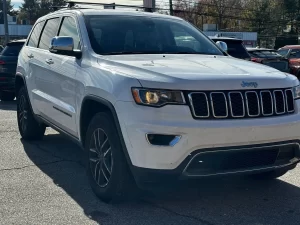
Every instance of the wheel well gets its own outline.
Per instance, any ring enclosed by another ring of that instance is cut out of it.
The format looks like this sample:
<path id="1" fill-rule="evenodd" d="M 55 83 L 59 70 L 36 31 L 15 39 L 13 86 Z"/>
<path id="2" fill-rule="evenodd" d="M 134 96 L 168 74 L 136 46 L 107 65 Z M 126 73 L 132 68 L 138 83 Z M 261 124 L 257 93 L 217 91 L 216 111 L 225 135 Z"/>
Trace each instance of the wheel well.
<path id="1" fill-rule="evenodd" d="M 109 107 L 106 105 L 95 100 L 89 99 L 87 100 L 85 100 L 82 106 L 82 108 L 80 118 L 80 133 L 82 144 L 84 147 L 85 145 L 86 133 L 90 122 L 95 114 L 101 112 L 107 112 L 112 114 L 112 113 Z"/>
<path id="2" fill-rule="evenodd" d="M 25 85 L 23 78 L 20 76 L 16 76 L 15 81 L 15 92 L 17 97 L 18 95 L 18 93 L 21 88 L 21 87 Z"/>

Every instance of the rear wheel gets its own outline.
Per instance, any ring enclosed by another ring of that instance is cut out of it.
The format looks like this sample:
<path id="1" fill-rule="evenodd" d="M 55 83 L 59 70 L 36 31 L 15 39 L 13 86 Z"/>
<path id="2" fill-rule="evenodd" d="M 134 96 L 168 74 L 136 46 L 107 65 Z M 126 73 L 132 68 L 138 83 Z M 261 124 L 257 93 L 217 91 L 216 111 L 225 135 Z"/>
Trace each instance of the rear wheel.
<path id="1" fill-rule="evenodd" d="M 19 92 L 18 94 L 17 101 L 17 119 L 18 123 L 19 131 L 23 139 L 28 140 L 39 140 L 43 138 L 46 129 L 45 125 L 39 123 L 35 118 L 30 106 L 30 104 L 27 93 L 25 87 L 22 87 Z"/>
<path id="2" fill-rule="evenodd" d="M 137 188 L 126 161 L 117 131 L 114 125 L 114 122 L 110 115 L 106 113 L 99 113 L 94 116 L 89 125 L 86 137 L 85 147 L 87 158 L 87 174 L 92 188 L 95 194 L 102 200 L 106 202 L 124 200 L 124 198 L 130 196 L 130 198 L 134 196 L 133 194 L 137 193 Z"/>
<path id="3" fill-rule="evenodd" d="M 281 170 L 275 170 L 262 173 L 250 175 L 251 178 L 259 180 L 268 180 L 275 179 L 282 176 L 289 171 L 285 169 L 283 171 L 283 169 Z"/>
<path id="4" fill-rule="evenodd" d="M 15 93 L 13 92 L 9 92 L 3 91 L 0 93 L 0 97 L 1 101 L 13 101 L 15 98 Z"/>

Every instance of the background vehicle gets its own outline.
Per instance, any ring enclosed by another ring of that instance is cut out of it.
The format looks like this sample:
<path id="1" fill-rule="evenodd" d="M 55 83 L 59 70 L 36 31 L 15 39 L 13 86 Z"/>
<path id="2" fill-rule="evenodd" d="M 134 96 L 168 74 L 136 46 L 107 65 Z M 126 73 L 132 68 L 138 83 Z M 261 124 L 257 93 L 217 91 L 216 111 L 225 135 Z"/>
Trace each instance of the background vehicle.
<path id="1" fill-rule="evenodd" d="M 15 97 L 15 77 L 18 58 L 19 53 L 24 44 L 26 40 L 19 40 L 17 41 L 9 42 L 5 47 L 0 54 L 0 97 L 1 101 L 12 101 Z"/>
<path id="2" fill-rule="evenodd" d="M 258 48 L 247 48 L 247 50 L 251 57 L 251 61 L 254 62 L 260 63 L 274 68 L 279 70 L 283 72 L 287 72 L 290 73 L 291 71 L 289 64 L 289 60 L 284 57 L 278 53 L 277 52 L 277 51 L 272 49 Z"/>
<path id="3" fill-rule="evenodd" d="M 243 44 L 243 41 L 239 39 L 234 38 L 218 37 L 210 37 L 214 42 L 221 41 L 225 42 L 227 45 L 228 50 L 227 52 L 230 56 L 241 59 L 248 60 L 251 58 Z"/>
<path id="4" fill-rule="evenodd" d="M 285 57 L 289 60 L 290 67 L 291 69 L 291 73 L 296 76 L 297 76 L 298 80 L 300 77 L 300 45 L 287 45 L 289 46 L 285 46 L 279 49 L 278 52 L 279 54 Z"/>

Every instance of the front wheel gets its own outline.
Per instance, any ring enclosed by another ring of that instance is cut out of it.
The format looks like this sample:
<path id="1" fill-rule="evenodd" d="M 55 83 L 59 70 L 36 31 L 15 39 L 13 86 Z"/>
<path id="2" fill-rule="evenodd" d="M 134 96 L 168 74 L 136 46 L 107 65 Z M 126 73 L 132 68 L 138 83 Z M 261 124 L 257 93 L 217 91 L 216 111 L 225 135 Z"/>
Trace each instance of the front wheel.
<path id="1" fill-rule="evenodd" d="M 43 138 L 46 129 L 45 125 L 41 124 L 36 120 L 32 111 L 31 108 L 27 93 L 25 87 L 22 87 L 19 92 L 18 94 L 17 101 L 17 120 L 20 134 L 24 140 L 39 140 Z"/>
<path id="2" fill-rule="evenodd" d="M 126 161 L 117 131 L 115 127 L 114 122 L 110 115 L 106 113 L 99 113 L 94 116 L 89 125 L 86 137 L 85 147 L 87 158 L 87 174 L 92 188 L 95 194 L 102 200 L 106 202 L 123 200 L 125 196 L 128 197 L 137 190 L 135 182 L 132 176 Z"/>

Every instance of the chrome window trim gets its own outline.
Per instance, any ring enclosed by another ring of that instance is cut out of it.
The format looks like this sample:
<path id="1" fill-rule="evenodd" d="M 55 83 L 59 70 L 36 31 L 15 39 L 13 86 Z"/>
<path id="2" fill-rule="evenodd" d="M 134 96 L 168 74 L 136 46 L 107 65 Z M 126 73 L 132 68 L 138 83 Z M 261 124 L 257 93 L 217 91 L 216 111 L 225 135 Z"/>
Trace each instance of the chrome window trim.
<path id="1" fill-rule="evenodd" d="M 192 112 L 194 116 L 194 117 L 201 118 L 208 118 L 210 116 L 210 112 L 208 100 L 207 95 L 205 92 L 192 92 L 188 94 L 188 96 L 191 106 Z M 207 116 L 200 116 L 196 115 L 194 108 L 193 102 L 193 98 L 192 95 L 195 94 L 203 94 L 205 96 L 206 100 L 207 109 L 208 113 Z"/>
<path id="2" fill-rule="evenodd" d="M 265 116 L 269 116 L 274 114 L 274 107 L 272 93 L 270 91 L 264 90 L 260 92 L 260 96 L 261 104 L 262 114 Z M 264 113 L 264 107 L 262 93 L 268 93 L 270 95 L 271 99 L 272 108 L 272 112 L 268 114 Z"/>
<path id="3" fill-rule="evenodd" d="M 236 118 L 240 118 L 245 117 L 245 109 L 244 102 L 244 98 L 241 92 L 237 91 L 233 91 L 228 93 L 228 98 L 230 106 L 230 109 L 232 117 Z M 243 111 L 243 115 L 241 116 L 234 116 L 232 109 L 231 97 L 229 96 L 232 94 L 236 93 L 234 94 L 240 94 L 240 95 L 242 99 Z"/>
<path id="4" fill-rule="evenodd" d="M 258 95 L 256 91 L 246 91 L 245 94 L 246 100 L 247 112 L 249 117 L 256 117 L 260 115 L 260 106 L 259 99 Z M 255 93 L 257 99 L 258 113 L 258 114 L 251 115 L 249 111 L 248 97 L 247 96 L 248 93 Z"/>
<path id="5" fill-rule="evenodd" d="M 216 118 L 227 118 L 228 116 L 228 112 L 227 99 L 225 94 L 223 93 L 225 92 L 211 92 L 210 94 L 210 98 L 212 110 L 213 116 Z M 214 94 L 222 94 L 224 97 L 226 108 L 226 115 L 224 116 L 216 116 L 214 110 L 214 104 L 212 96 Z"/>

